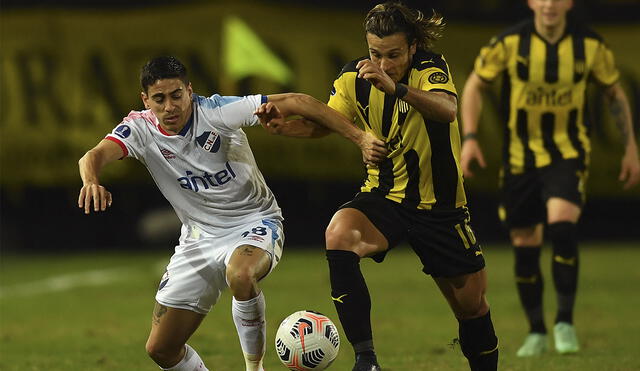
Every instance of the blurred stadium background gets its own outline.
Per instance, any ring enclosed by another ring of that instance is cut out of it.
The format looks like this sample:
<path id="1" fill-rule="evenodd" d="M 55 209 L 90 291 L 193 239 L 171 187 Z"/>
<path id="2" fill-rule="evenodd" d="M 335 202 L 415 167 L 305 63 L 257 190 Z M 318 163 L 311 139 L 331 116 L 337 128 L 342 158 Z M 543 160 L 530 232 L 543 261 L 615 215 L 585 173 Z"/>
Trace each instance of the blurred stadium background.
<path id="1" fill-rule="evenodd" d="M 141 109 L 138 75 L 141 65 L 153 55 L 175 54 L 187 65 L 196 93 L 232 95 L 300 91 L 326 102 L 332 81 L 345 62 L 367 53 L 361 23 L 374 2 L 361 0 L 310 2 L 287 0 L 250 1 L 86 0 L 1 0 L 0 10 L 0 370 L 151 370 L 155 367 L 143 351 L 152 304 L 152 295 L 177 238 L 179 223 L 145 169 L 134 160 L 125 160 L 106 169 L 102 181 L 114 194 L 114 204 L 107 213 L 85 216 L 76 206 L 80 183 L 76 161 L 132 109 Z M 615 125 L 608 120 L 599 91 L 591 87 L 588 112 L 593 128 L 594 149 L 587 207 L 580 225 L 583 248 L 579 320 L 585 353 L 578 358 L 553 355 L 533 360 L 516 359 L 515 350 L 526 330 L 511 276 L 512 258 L 496 209 L 501 124 L 496 119 L 496 96 L 486 102 L 481 134 L 490 167 L 466 183 L 476 233 L 483 243 L 490 270 L 490 298 L 501 345 L 501 370 L 638 370 L 640 366 L 636 350 L 640 334 L 640 322 L 633 320 L 640 298 L 636 293 L 640 272 L 636 269 L 640 243 L 640 187 L 623 192 L 617 179 L 622 148 Z M 298 140 L 267 136 L 260 128 L 247 129 L 258 162 L 286 215 L 287 256 L 263 287 L 268 294 L 268 337 L 270 343 L 280 319 L 297 309 L 314 309 L 337 316 L 325 294 L 329 286 L 322 250 L 324 229 L 336 208 L 354 195 L 364 174 L 358 149 L 336 136 L 315 140 Z M 405 249 L 389 256 L 383 270 L 368 260 L 363 264 L 376 306 L 374 317 L 380 357 L 395 369 L 465 370 L 464 357 L 448 343 L 455 334 L 456 323 L 434 286 L 421 275 L 414 256 Z M 448 26 L 436 49 L 446 55 L 460 93 L 479 48 L 504 27 L 529 15 L 525 0 L 437 0 L 404 2 L 428 12 L 432 7 L 444 14 Z M 630 98 L 638 136 L 640 105 L 640 0 L 584 0 L 578 2 L 573 16 L 589 21 L 614 49 L 624 86 Z M 242 369 L 228 312 L 229 295 L 223 295 L 220 305 L 190 342 L 219 370 Z M 333 369 L 349 369 L 353 358 L 344 336 L 343 348 Z M 281 367 L 270 344 L 265 365 L 270 369 Z M 553 290 L 546 290 L 547 318 L 553 317 Z M 548 263 L 543 265 L 544 274 L 550 278 Z M 416 341 L 415 333 L 428 334 Z"/>
<path id="2" fill-rule="evenodd" d="M 90 1 L 2 0 L 0 18 L 0 193 L 1 251 L 12 252 L 133 246 L 137 249 L 160 245 L 170 247 L 175 243 L 178 228 L 176 219 L 144 168 L 131 159 L 107 168 L 101 181 L 114 193 L 114 206 L 105 214 L 86 216 L 75 206 L 80 182 L 76 161 L 132 109 L 141 109 L 138 78 L 139 68 L 151 55 L 174 54 L 186 63 L 196 92 L 202 95 L 217 93 L 231 95 L 293 91 L 306 92 L 325 102 L 332 82 L 344 63 L 366 53 L 361 22 L 373 1 L 202 1 L 98 0 Z M 363 174 L 358 148 L 336 136 L 313 141 L 270 137 L 258 128 L 247 130 L 257 159 L 285 214 L 288 246 L 316 246 L 323 242 L 323 230 L 334 210 L 355 193 Z M 617 179 L 622 148 L 615 125 L 608 120 L 598 89 L 590 90 L 589 117 L 593 126 L 593 165 L 588 185 L 589 200 L 580 227 L 583 240 L 600 241 L 620 240 L 640 242 L 640 187 L 623 192 Z M 447 57 L 460 93 L 478 49 L 496 32 L 529 14 L 525 0 L 431 1 L 408 1 L 404 2 L 428 12 L 433 8 L 444 14 L 448 24 L 445 35 L 436 48 Z M 608 41 L 615 53 L 623 82 L 631 101 L 638 134 L 640 99 L 639 0 L 586 0 L 578 3 L 573 16 L 586 20 Z M 500 123 L 496 119 L 496 98 L 486 105 L 480 134 L 490 162 L 489 168 L 466 182 L 476 233 L 484 243 L 506 242 L 506 234 L 498 222 L 496 210 Z"/>

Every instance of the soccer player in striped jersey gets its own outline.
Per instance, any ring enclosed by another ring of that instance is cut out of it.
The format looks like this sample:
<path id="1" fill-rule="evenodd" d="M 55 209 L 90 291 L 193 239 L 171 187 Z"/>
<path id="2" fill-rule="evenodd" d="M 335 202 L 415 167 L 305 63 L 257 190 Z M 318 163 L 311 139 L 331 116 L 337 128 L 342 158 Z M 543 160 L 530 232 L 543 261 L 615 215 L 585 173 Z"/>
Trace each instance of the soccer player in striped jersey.
<path id="1" fill-rule="evenodd" d="M 276 102 L 282 97 L 257 95 L 234 97 L 216 95 L 206 98 L 193 93 L 185 66 L 174 57 L 159 57 L 151 60 L 143 67 L 141 75 L 142 97 L 146 110 L 132 112 L 103 140 L 80 159 L 79 169 L 83 184 L 77 204 L 86 213 L 104 211 L 112 204 L 112 195 L 100 182 L 99 175 L 103 166 L 125 157 L 133 157 L 145 165 L 162 193 L 171 204 L 182 223 L 181 236 L 158 287 L 150 334 L 146 346 L 148 354 L 162 369 L 178 371 L 203 371 L 208 370 L 197 352 L 186 343 L 216 302 L 224 288 L 229 287 L 232 294 L 232 314 L 244 356 L 247 371 L 262 371 L 266 336 L 264 295 L 257 284 L 275 268 L 281 258 L 284 238 L 281 211 L 257 166 L 243 128 L 260 123 L 254 113 L 262 104 L 272 99 Z M 310 120 L 328 125 L 326 121 L 343 119 L 325 105 L 301 94 L 291 101 L 314 110 L 307 116 Z M 380 145 L 374 137 L 348 126 L 344 133 L 362 148 L 364 157 L 372 161 L 376 158 L 370 149 Z"/>
<path id="2" fill-rule="evenodd" d="M 443 25 L 441 16 L 434 13 L 431 17 L 398 3 L 389 2 L 373 7 L 364 19 L 369 55 L 348 63 L 334 82 L 328 105 L 345 117 L 347 127 L 357 123 L 367 132 L 384 141 L 388 154 L 382 158 L 372 155 L 373 161 L 365 158 L 366 178 L 358 194 L 335 213 L 326 231 L 327 258 L 330 272 L 331 295 L 344 330 L 357 355 L 353 371 L 380 371 L 375 352 L 370 318 L 371 302 L 368 289 L 359 265 L 362 258 L 368 257 L 382 263 L 387 252 L 406 241 L 419 257 L 423 265 L 423 272 L 432 276 L 449 303 L 459 323 L 459 338 L 462 350 L 473 370 L 497 370 L 498 346 L 485 295 L 487 283 L 482 252 L 471 228 L 459 162 L 460 140 L 457 119 L 457 95 L 447 63 L 442 55 L 431 51 L 432 43 L 438 38 Z M 292 136 L 318 136 L 321 132 L 306 120 L 286 120 L 288 115 L 300 114 L 297 106 L 268 103 L 257 112 L 261 119 L 274 133 Z"/>
<path id="3" fill-rule="evenodd" d="M 555 349 L 562 354 L 579 352 L 579 345 L 573 322 L 573 317 L 578 278 L 578 252 L 576 227 L 585 199 L 585 186 L 589 164 L 590 143 L 585 108 L 587 80 L 592 79 L 601 86 L 613 116 L 622 134 L 624 147 L 620 176 L 626 190 L 640 181 L 640 166 L 628 100 L 618 80 L 619 76 L 612 53 L 599 35 L 584 26 L 568 20 L 567 15 L 573 4 L 573 0 L 528 0 L 528 4 L 534 13 L 533 17 L 507 30 L 482 48 L 464 88 L 462 99 L 461 116 L 463 125 L 462 168 L 466 176 L 472 176 L 471 165 L 474 160 L 484 167 L 484 158 L 476 136 L 482 104 L 482 92 L 495 78 L 502 77 L 502 112 L 504 121 L 500 216 L 509 231 L 515 254 L 515 273 L 518 293 L 530 326 L 530 332 L 517 352 L 517 356 L 535 356 L 547 350 L 547 331 L 543 317 L 543 282 L 539 264 L 544 224 L 553 249 L 552 274 L 557 296 L 557 311 L 554 328 Z"/>

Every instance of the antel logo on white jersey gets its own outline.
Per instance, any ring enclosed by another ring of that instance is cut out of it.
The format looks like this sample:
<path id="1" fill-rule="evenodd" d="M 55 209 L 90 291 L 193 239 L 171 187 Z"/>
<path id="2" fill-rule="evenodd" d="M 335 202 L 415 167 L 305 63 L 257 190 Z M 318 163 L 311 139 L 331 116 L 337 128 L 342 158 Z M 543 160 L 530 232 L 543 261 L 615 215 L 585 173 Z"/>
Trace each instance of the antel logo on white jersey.
<path id="1" fill-rule="evenodd" d="M 186 170 L 186 176 L 177 178 L 181 188 L 187 189 L 198 193 L 202 188 L 207 189 L 214 187 L 222 186 L 234 178 L 236 178 L 236 174 L 233 170 L 228 161 L 224 164 L 226 168 L 211 174 L 206 171 L 201 175 L 196 175 L 191 171 Z"/>

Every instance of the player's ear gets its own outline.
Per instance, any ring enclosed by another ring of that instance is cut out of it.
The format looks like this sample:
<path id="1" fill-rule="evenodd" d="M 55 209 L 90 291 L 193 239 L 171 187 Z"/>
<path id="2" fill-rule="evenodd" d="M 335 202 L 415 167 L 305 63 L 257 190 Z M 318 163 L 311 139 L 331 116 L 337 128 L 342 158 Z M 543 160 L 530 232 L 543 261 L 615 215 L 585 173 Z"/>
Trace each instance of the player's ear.
<path id="1" fill-rule="evenodd" d="M 148 104 L 148 99 L 149 99 L 146 93 L 145 92 L 141 92 L 141 98 L 145 108 L 148 109 L 150 109 L 149 102 Z"/>

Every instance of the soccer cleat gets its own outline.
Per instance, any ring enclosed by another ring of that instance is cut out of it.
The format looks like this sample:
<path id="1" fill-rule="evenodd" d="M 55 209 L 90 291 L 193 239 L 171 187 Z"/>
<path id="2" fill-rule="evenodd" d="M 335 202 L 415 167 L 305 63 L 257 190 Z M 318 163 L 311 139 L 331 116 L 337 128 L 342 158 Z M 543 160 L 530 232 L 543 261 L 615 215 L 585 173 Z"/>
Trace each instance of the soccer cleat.
<path id="1" fill-rule="evenodd" d="M 555 345 L 556 351 L 560 354 L 568 354 L 577 353 L 580 349 L 578 341 L 576 334 L 575 328 L 572 324 L 565 322 L 557 322 L 554 327 L 554 335 Z"/>
<path id="2" fill-rule="evenodd" d="M 381 369 L 377 362 L 376 356 L 363 355 L 357 354 L 356 357 L 356 362 L 352 371 L 381 371 Z"/>
<path id="3" fill-rule="evenodd" d="M 537 356 L 542 354 L 548 350 L 547 335 L 542 333 L 530 333 L 525 339 L 524 343 L 518 350 L 516 354 L 519 357 L 528 357 Z"/>

